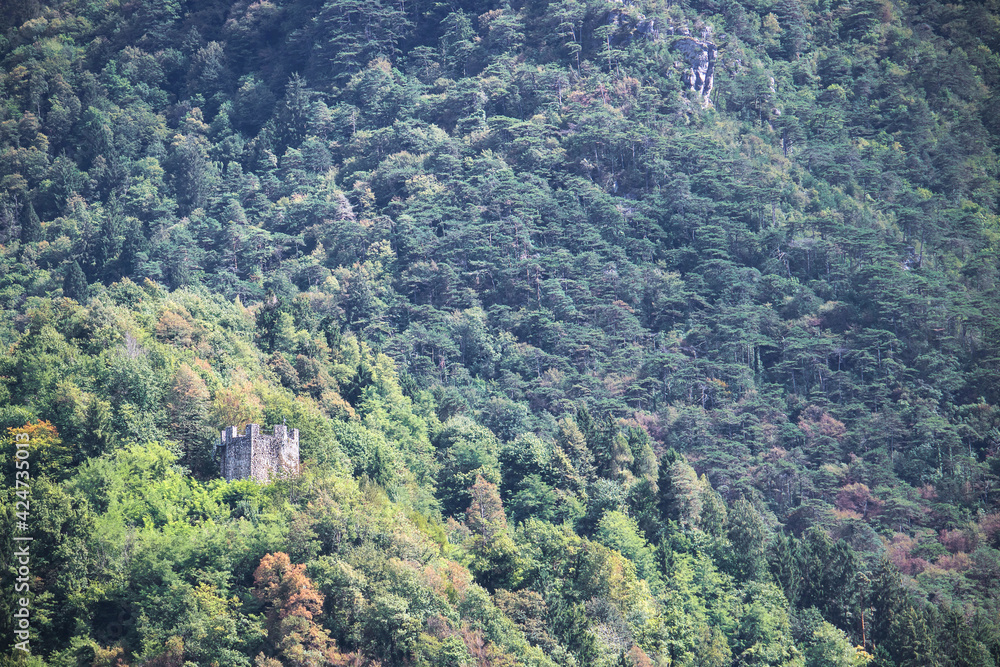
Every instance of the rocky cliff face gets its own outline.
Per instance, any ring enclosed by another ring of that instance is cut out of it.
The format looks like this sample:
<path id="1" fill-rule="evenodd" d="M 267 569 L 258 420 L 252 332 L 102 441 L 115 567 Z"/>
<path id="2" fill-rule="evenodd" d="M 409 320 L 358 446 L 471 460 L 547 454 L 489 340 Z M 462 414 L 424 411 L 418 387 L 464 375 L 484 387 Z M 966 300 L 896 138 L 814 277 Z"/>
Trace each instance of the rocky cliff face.
<path id="1" fill-rule="evenodd" d="M 717 48 L 716 44 L 706 39 L 697 39 L 689 36 L 685 36 L 675 42 L 674 47 L 680 51 L 684 56 L 689 68 L 683 75 L 684 80 L 691 90 L 698 92 L 702 97 L 705 106 L 712 105 L 709 97 L 714 84 L 714 72 L 717 56 Z"/>
<path id="2" fill-rule="evenodd" d="M 700 26 L 700 38 L 692 37 L 690 28 L 685 25 L 679 27 L 654 17 L 647 17 L 630 4 L 622 3 L 622 6 L 610 9 L 606 17 L 606 23 L 614 29 L 606 38 L 612 44 L 619 46 L 640 39 L 659 41 L 666 35 L 680 37 L 672 44 L 684 57 L 685 63 L 675 63 L 685 70 L 682 77 L 686 85 L 700 96 L 704 107 L 711 107 L 710 95 L 714 85 L 714 73 L 717 57 L 718 47 L 712 40 L 712 27 L 708 25 Z"/>

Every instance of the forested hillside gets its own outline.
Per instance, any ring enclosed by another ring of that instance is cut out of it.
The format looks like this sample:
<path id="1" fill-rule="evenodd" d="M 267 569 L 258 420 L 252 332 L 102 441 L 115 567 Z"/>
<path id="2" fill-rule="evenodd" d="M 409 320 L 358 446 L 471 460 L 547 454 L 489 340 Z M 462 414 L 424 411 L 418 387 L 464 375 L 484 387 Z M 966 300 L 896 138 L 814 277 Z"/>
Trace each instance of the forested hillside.
<path id="1" fill-rule="evenodd" d="M 609 667 L 1000 666 L 1000 2 L 931 0 L 410 0 L 5 0 L 0 15 L 0 431 L 2 441 L 0 638 L 8 664 L 264 667 L 331 665 Z M 266 485 L 221 479 L 213 455 L 222 427 L 285 423 L 300 430 L 302 474 Z M 31 657 L 16 649 L 16 536 L 30 536 Z M 14 451 L 28 439 L 31 512 L 18 515 Z"/>

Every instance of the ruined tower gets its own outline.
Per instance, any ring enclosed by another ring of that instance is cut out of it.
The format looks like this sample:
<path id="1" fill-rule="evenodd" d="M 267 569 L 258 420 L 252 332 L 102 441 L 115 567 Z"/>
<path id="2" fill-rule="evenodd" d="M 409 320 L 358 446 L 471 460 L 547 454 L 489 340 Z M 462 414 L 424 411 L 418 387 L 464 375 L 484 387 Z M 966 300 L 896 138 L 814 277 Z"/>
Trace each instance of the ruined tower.
<path id="1" fill-rule="evenodd" d="M 297 429 L 290 430 L 284 425 L 273 426 L 273 435 L 262 434 L 258 424 L 247 424 L 245 434 L 239 436 L 236 427 L 229 427 L 222 432 L 216 453 L 222 475 L 228 481 L 236 479 L 252 479 L 259 483 L 266 483 L 278 477 L 297 474 L 299 470 L 299 433 Z"/>

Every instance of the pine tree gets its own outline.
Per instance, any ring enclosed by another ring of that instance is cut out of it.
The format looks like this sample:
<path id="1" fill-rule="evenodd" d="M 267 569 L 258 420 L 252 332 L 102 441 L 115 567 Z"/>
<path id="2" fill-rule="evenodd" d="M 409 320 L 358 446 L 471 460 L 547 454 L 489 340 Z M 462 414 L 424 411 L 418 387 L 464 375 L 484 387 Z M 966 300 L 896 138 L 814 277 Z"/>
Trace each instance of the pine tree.
<path id="1" fill-rule="evenodd" d="M 627 432 L 627 439 L 629 448 L 633 456 L 632 471 L 637 478 L 646 480 L 655 487 L 657 481 L 659 464 L 654 453 L 649 435 L 641 428 L 630 427 Z"/>
<path id="2" fill-rule="evenodd" d="M 702 475 L 701 479 L 702 485 L 702 507 L 700 527 L 703 531 L 714 538 L 723 538 L 725 534 L 725 528 L 727 521 L 727 512 L 724 502 L 720 496 L 711 486 L 706 476 Z"/>
<path id="3" fill-rule="evenodd" d="M 567 417 L 558 422 L 558 432 L 556 438 L 556 443 L 569 459 L 576 473 L 585 481 L 591 481 L 595 476 L 595 470 L 592 453 L 588 447 L 585 435 L 572 418 Z M 589 415 L 587 415 L 588 421 L 584 423 L 589 423 Z"/>
<path id="4" fill-rule="evenodd" d="M 884 644 L 889 645 L 893 637 L 893 629 L 898 624 L 906 602 L 906 596 L 899 571 L 887 558 L 883 557 L 880 561 L 872 577 L 869 601 L 871 608 L 868 625 L 868 638 L 871 643 L 878 645 Z"/>
<path id="5" fill-rule="evenodd" d="M 74 260 L 72 263 L 67 266 L 64 277 L 63 290 L 64 296 L 82 303 L 86 301 L 88 296 L 89 288 L 85 275 L 78 262 Z"/>
<path id="6" fill-rule="evenodd" d="M 670 467 L 670 490 L 672 495 L 671 510 L 671 518 L 675 518 L 684 526 L 695 526 L 700 523 L 702 508 L 702 489 L 695 471 L 685 460 L 677 460 Z"/>
<path id="7" fill-rule="evenodd" d="M 942 664 L 942 657 L 935 632 L 937 616 L 932 607 L 925 607 L 922 612 L 909 604 L 903 612 L 896 630 L 895 634 L 899 643 L 899 660 L 901 667 L 922 667 Z"/>
<path id="8" fill-rule="evenodd" d="M 21 241 L 25 243 L 39 242 L 42 238 L 42 233 L 41 222 L 32 204 L 28 202 L 23 209 L 21 219 Z"/>
<path id="9" fill-rule="evenodd" d="M 208 388 L 202 378 L 186 364 L 181 364 L 175 376 L 171 387 L 168 405 L 171 433 L 181 444 L 183 451 L 182 462 L 199 475 L 207 476 L 213 474 L 212 455 L 212 443 L 216 434 L 208 422 L 210 407 Z"/>
<path id="10" fill-rule="evenodd" d="M 795 538 L 784 534 L 778 534 L 771 544 L 772 555 L 770 559 L 770 569 L 777 583 L 783 589 L 786 598 L 793 607 L 796 605 L 801 587 L 801 559 Z"/>
<path id="11" fill-rule="evenodd" d="M 472 534 L 470 550 L 475 558 L 471 568 L 482 584 L 492 590 L 500 586 L 510 586 L 518 580 L 516 549 L 508 531 L 507 521 L 497 486 L 477 476 L 475 484 L 469 490 L 472 497 L 472 502 L 466 513 L 466 523 Z"/>
<path id="12" fill-rule="evenodd" d="M 740 581 L 749 581 L 758 579 L 764 567 L 765 527 L 760 515 L 750 502 L 745 499 L 739 499 L 733 505 L 728 516 L 728 536 L 732 546 L 730 557 L 730 571 Z"/>

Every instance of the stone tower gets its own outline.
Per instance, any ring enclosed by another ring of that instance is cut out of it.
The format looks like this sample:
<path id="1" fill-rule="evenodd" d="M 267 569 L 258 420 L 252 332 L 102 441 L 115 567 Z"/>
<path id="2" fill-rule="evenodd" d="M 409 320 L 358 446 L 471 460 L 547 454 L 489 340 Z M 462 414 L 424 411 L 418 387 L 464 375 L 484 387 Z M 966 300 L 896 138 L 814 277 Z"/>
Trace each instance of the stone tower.
<path id="1" fill-rule="evenodd" d="M 239 479 L 252 479 L 259 483 L 266 483 L 278 477 L 297 474 L 299 470 L 299 433 L 297 429 L 288 430 L 284 425 L 273 426 L 273 435 L 262 434 L 258 424 L 247 424 L 245 434 L 239 436 L 236 427 L 229 427 L 221 433 L 221 442 L 217 446 L 216 454 L 223 477 L 228 481 Z"/>

